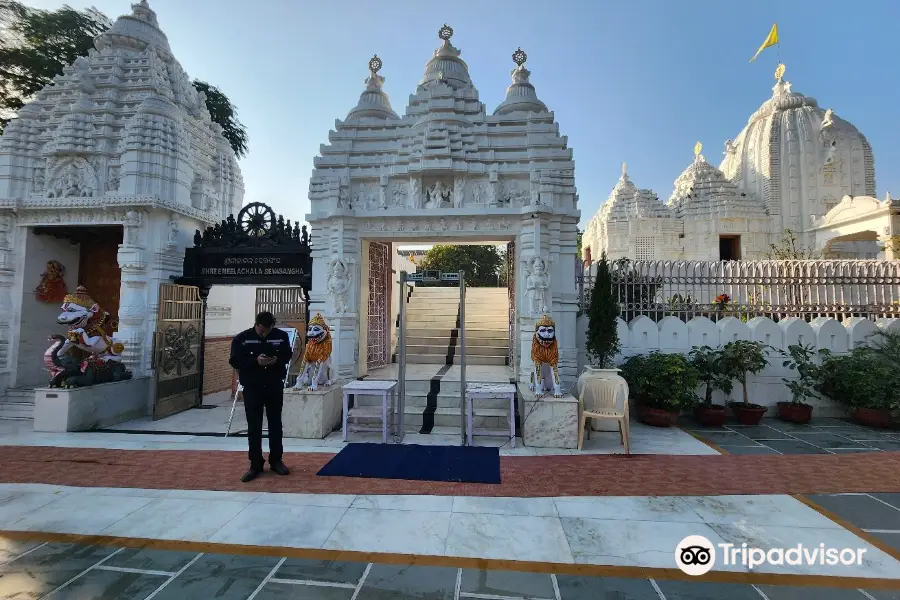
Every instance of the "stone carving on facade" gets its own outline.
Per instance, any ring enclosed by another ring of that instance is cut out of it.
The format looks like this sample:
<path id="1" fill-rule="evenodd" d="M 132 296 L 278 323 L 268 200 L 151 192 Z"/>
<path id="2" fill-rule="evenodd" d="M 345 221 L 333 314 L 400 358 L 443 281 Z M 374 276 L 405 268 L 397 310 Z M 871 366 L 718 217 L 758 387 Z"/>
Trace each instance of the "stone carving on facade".
<path id="1" fill-rule="evenodd" d="M 171 250 L 177 247 L 177 241 L 180 228 L 179 223 L 175 214 L 172 214 L 168 223 L 168 231 L 166 247 Z"/>
<path id="2" fill-rule="evenodd" d="M 353 205 L 353 208 L 358 209 L 372 209 L 377 208 L 379 201 L 379 193 L 374 184 L 364 183 L 359 186 Z"/>
<path id="3" fill-rule="evenodd" d="M 421 179 L 417 177 L 410 177 L 409 182 L 408 206 L 414 209 L 418 209 L 422 207 L 422 200 Z"/>
<path id="4" fill-rule="evenodd" d="M 547 304 L 547 297 L 550 284 L 550 278 L 546 271 L 546 261 L 540 256 L 535 256 L 527 261 L 526 293 L 526 297 L 529 301 L 529 309 L 531 315 L 539 315 L 547 312 L 550 310 Z"/>
<path id="5" fill-rule="evenodd" d="M 92 167 L 84 158 L 77 157 L 70 160 L 62 161 L 56 166 L 48 187 L 47 198 L 95 197 L 98 187 L 97 178 Z"/>
<path id="6" fill-rule="evenodd" d="M 437 180 L 427 191 L 427 198 L 425 208 L 440 208 L 450 199 L 451 189 L 440 180 Z"/>
<path id="7" fill-rule="evenodd" d="M 11 246 L 9 238 L 9 235 L 12 229 L 12 217 L 7 215 L 0 215 L 0 249 L 9 249 Z"/>
<path id="8" fill-rule="evenodd" d="M 391 195 L 392 197 L 392 205 L 398 207 L 406 207 L 408 186 L 403 183 L 404 182 L 394 181 Z"/>
<path id="9" fill-rule="evenodd" d="M 348 299 L 350 288 L 350 271 L 346 262 L 341 259 L 333 259 L 329 262 L 328 273 L 326 280 L 326 286 L 328 294 L 336 313 L 341 314 L 348 312 Z"/>
<path id="10" fill-rule="evenodd" d="M 477 206 L 482 203 L 482 186 L 481 182 L 473 182 L 473 190 L 472 194 L 473 198 L 473 204 Z"/>
<path id="11" fill-rule="evenodd" d="M 523 187 L 522 183 L 516 180 L 510 180 L 503 182 L 502 187 L 503 191 L 500 200 L 500 205 L 505 204 L 509 206 L 523 206 L 529 204 L 531 197 L 531 191 Z"/>
<path id="12" fill-rule="evenodd" d="M 119 188 L 120 182 L 120 167 L 110 167 L 108 171 L 108 175 L 106 189 L 110 192 L 117 192 Z"/>
<path id="13" fill-rule="evenodd" d="M 380 179 L 379 186 L 377 192 L 376 200 L 376 204 L 373 208 L 387 208 L 387 193 L 389 182 L 388 176 L 383 175 Z"/>
<path id="14" fill-rule="evenodd" d="M 44 191 L 45 187 L 45 176 L 43 167 L 35 167 L 32 182 L 32 193 L 40 193 Z"/>
<path id="15" fill-rule="evenodd" d="M 726 156 L 735 154 L 737 150 L 736 146 L 732 140 L 728 139 L 725 143 L 725 149 L 724 153 Z"/>
<path id="16" fill-rule="evenodd" d="M 464 203 L 466 183 L 466 178 L 463 176 L 458 176 L 454 178 L 454 183 L 452 193 L 452 204 L 453 208 L 462 208 Z"/>
<path id="17" fill-rule="evenodd" d="M 132 210 L 129 210 L 125 215 L 123 222 L 124 227 L 123 242 L 124 246 L 138 246 L 140 243 L 140 238 L 139 233 L 143 218 L 140 212 Z"/>
<path id="18" fill-rule="evenodd" d="M 827 109 L 824 115 L 823 120 L 821 126 L 824 129 L 830 127 L 834 125 L 834 114 L 832 109 Z"/>
<path id="19" fill-rule="evenodd" d="M 350 200 L 350 185 L 349 178 L 344 176 L 339 178 L 338 188 L 339 186 L 338 195 L 338 209 L 345 209 L 349 208 Z"/>
<path id="20" fill-rule="evenodd" d="M 530 194 L 529 203 L 536 206 L 541 204 L 540 193 L 540 185 L 541 173 L 533 171 L 530 175 Z"/>

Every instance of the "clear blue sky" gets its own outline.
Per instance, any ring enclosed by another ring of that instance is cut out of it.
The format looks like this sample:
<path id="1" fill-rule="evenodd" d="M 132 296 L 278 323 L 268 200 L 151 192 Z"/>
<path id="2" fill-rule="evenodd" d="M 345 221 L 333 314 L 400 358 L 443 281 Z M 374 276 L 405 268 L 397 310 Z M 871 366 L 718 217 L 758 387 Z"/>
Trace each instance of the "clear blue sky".
<path id="1" fill-rule="evenodd" d="M 664 200 L 671 194 L 673 181 L 691 161 L 695 142 L 701 140 L 708 161 L 719 163 L 726 139 L 735 137 L 753 111 L 770 96 L 777 56 L 771 47 L 753 63 L 747 62 L 777 21 L 781 39 L 780 57 L 795 91 L 811 96 L 855 125 L 868 137 L 875 153 L 878 194 L 900 196 L 900 81 L 898 67 L 899 0 L 607 0 L 494 0 L 421 1 L 305 0 L 150 0 L 176 56 L 189 75 L 219 86 L 235 103 L 250 135 L 250 155 L 242 161 L 247 201 L 264 201 L 291 219 L 306 215 L 312 160 L 337 118 L 343 119 L 363 92 L 367 60 L 376 52 L 384 61 L 385 86 L 396 112 L 401 114 L 438 42 L 437 31 L 445 21 L 456 30 L 453 38 L 490 113 L 504 97 L 512 66 L 510 55 L 520 45 L 526 53 L 538 95 L 553 111 L 574 152 L 583 223 L 592 216 L 616 182 L 624 160 L 636 185 L 653 188 Z M 113 18 L 130 10 L 130 0 L 69 1 L 76 8 L 92 4 Z M 56 0 L 25 0 L 31 5 L 54 9 L 62 3 Z"/>

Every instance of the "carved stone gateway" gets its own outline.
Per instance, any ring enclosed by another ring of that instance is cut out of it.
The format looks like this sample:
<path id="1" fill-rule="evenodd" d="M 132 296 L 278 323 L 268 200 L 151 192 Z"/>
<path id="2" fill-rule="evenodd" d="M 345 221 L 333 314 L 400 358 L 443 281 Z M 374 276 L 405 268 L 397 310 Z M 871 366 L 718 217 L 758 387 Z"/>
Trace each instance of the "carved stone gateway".
<path id="1" fill-rule="evenodd" d="M 575 380 L 575 293 L 562 283 L 574 281 L 578 212 L 572 153 L 547 107 L 538 98 L 525 66 L 525 53 L 517 50 L 506 98 L 491 115 L 482 104 L 459 50 L 451 43 L 452 28 L 441 28 L 440 46 L 428 62 L 401 121 L 383 88 L 386 79 L 372 70 L 357 105 L 335 127 L 314 163 L 309 195 L 312 207 L 307 219 L 318 243 L 311 253 L 316 263 L 329 266 L 314 270 L 311 297 L 312 309 L 322 312 L 333 329 L 335 369 L 344 381 L 367 373 L 367 367 L 381 364 L 383 341 L 390 337 L 381 331 L 382 313 L 392 308 L 373 287 L 391 267 L 381 248 L 390 243 L 509 243 L 514 256 L 541 256 L 542 263 L 535 274 L 510 264 L 510 332 L 515 350 L 510 353 L 521 383 L 530 381 L 530 348 L 535 314 L 548 312 L 557 323 L 561 341 L 559 372 L 567 381 Z M 334 181 L 346 181 L 351 192 L 349 203 L 336 200 Z M 533 286 L 526 290 L 526 276 L 530 276 Z"/>

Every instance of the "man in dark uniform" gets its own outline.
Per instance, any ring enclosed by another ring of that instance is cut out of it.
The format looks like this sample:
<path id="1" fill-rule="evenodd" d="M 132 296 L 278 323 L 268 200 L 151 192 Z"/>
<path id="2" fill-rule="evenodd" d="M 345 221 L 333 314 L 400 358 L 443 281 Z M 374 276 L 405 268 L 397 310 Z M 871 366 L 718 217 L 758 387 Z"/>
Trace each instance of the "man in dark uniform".
<path id="1" fill-rule="evenodd" d="M 275 317 L 269 312 L 262 312 L 256 316 L 254 327 L 239 333 L 232 341 L 229 364 L 238 372 L 243 391 L 244 406 L 248 425 L 248 436 L 250 468 L 241 478 L 243 482 L 249 482 L 263 472 L 265 462 L 262 449 L 262 432 L 264 411 L 268 420 L 269 456 L 270 469 L 280 475 L 289 475 L 289 470 L 282 461 L 283 455 L 282 407 L 286 367 L 292 356 L 293 350 L 287 333 L 275 327 Z"/>

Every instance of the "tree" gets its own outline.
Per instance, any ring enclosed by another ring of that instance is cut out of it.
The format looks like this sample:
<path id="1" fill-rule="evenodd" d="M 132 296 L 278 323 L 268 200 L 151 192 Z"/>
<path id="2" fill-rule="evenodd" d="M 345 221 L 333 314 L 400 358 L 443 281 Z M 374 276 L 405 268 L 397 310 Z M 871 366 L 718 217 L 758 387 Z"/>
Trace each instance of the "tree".
<path id="1" fill-rule="evenodd" d="M 819 253 L 805 247 L 800 242 L 795 232 L 790 229 L 785 229 L 781 238 L 777 244 L 770 244 L 766 257 L 772 260 L 807 260 L 819 258 Z"/>
<path id="2" fill-rule="evenodd" d="M 63 74 L 64 67 L 73 63 L 77 58 L 88 55 L 89 50 L 94 47 L 94 38 L 111 27 L 112 21 L 95 7 L 78 11 L 67 5 L 54 11 L 31 8 L 15 0 L 0 0 L 0 135 L 14 114 L 39 91 L 51 83 L 56 76 Z M 245 156 L 248 150 L 248 139 L 245 126 L 237 119 L 235 107 L 221 91 L 207 83 L 195 80 L 193 84 L 196 90 L 206 92 L 206 103 L 212 120 L 223 128 L 223 134 L 239 158 Z"/>
<path id="3" fill-rule="evenodd" d="M 597 263 L 597 269 L 588 312 L 588 324 L 586 348 L 591 359 L 600 368 L 607 368 L 611 366 L 615 356 L 619 350 L 619 341 L 617 333 L 618 326 L 619 306 L 613 291 L 613 283 L 609 263 L 605 251 Z"/>
<path id="4" fill-rule="evenodd" d="M 467 286 L 476 287 L 496 287 L 503 259 L 496 246 L 467 245 L 436 245 L 427 251 L 425 255 L 418 265 L 423 270 L 438 270 L 444 272 L 455 272 L 464 271 Z"/>

